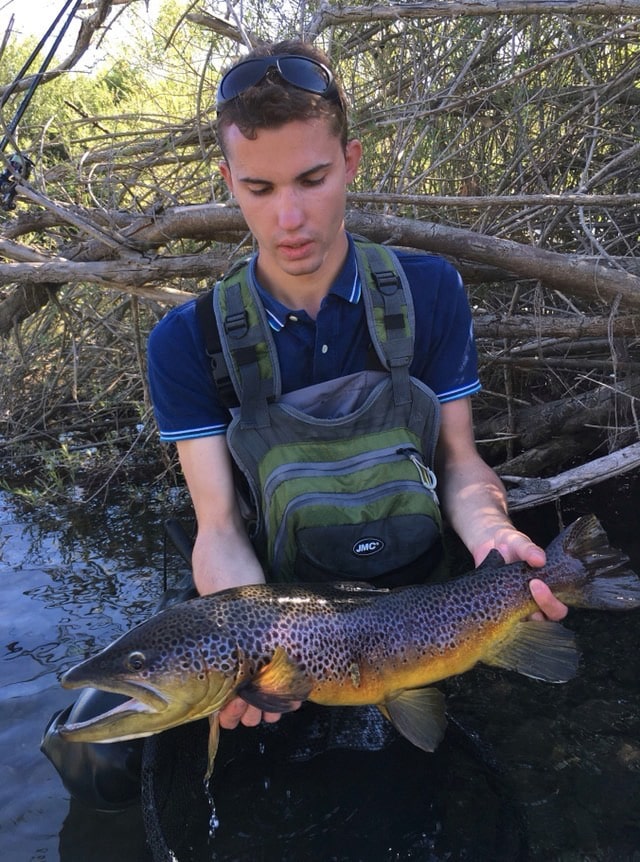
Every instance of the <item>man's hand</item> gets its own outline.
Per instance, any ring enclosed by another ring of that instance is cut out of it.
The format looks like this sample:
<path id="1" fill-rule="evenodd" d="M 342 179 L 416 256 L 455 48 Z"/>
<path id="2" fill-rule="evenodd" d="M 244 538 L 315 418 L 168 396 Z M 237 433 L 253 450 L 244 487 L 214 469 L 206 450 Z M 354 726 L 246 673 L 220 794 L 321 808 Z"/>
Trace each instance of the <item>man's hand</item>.
<path id="1" fill-rule="evenodd" d="M 487 541 L 477 550 L 475 556 L 477 566 L 493 547 L 497 549 L 507 564 L 522 561 L 535 568 L 543 567 L 547 559 L 544 550 L 533 542 L 530 538 L 509 524 L 502 527 L 498 530 L 493 541 Z M 554 597 L 549 587 L 541 579 L 533 579 L 529 585 L 532 596 L 540 610 L 533 614 L 531 618 L 540 620 L 547 619 L 557 621 L 564 618 L 568 612 L 568 607 Z"/>
<path id="2" fill-rule="evenodd" d="M 255 727 L 263 720 L 268 723 L 273 723 L 279 720 L 282 713 L 263 712 L 256 707 L 249 704 L 240 697 L 236 697 L 225 706 L 219 713 L 220 726 L 226 729 L 235 729 L 240 723 L 248 727 Z M 296 702 L 293 706 L 294 709 L 298 709 L 302 702 Z"/>
<path id="3" fill-rule="evenodd" d="M 543 549 L 537 545 L 526 535 L 511 527 L 501 531 L 502 534 L 496 546 L 506 562 L 513 562 L 522 561 L 535 568 L 543 567 L 547 559 Z M 533 598 L 540 610 L 531 615 L 531 619 L 543 620 L 547 619 L 557 621 L 562 619 L 568 614 L 568 607 L 558 600 L 553 594 L 545 582 L 540 579 L 533 579 L 529 585 L 530 591 Z"/>
<path id="4" fill-rule="evenodd" d="M 507 563 L 522 561 L 535 568 L 543 567 L 547 559 L 543 549 L 537 545 L 527 536 L 510 525 L 504 527 L 498 532 L 494 546 L 500 553 Z M 540 579 L 533 579 L 529 585 L 532 596 L 540 610 L 532 614 L 531 618 L 540 620 L 547 619 L 557 621 L 562 619 L 568 614 L 568 608 L 554 596 L 545 582 Z"/>
<path id="5" fill-rule="evenodd" d="M 540 620 L 546 619 L 557 621 L 562 619 L 568 614 L 568 607 L 558 600 L 552 593 L 546 583 L 539 579 L 533 579 L 529 584 L 530 591 L 534 600 L 541 610 L 533 614 L 530 618 Z"/>

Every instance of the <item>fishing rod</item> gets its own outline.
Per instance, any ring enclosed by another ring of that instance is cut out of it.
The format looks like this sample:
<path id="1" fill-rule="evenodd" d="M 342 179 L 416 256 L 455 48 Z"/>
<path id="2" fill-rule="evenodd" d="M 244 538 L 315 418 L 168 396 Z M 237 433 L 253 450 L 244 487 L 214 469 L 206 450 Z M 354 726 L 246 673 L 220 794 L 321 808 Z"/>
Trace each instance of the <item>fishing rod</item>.
<path id="1" fill-rule="evenodd" d="M 28 88 L 12 119 L 6 128 L 5 133 L 0 143 L 0 155 L 3 155 L 8 143 L 13 140 L 14 133 L 49 65 L 83 0 L 65 0 L 64 5 L 44 35 L 40 40 L 0 100 L 0 111 L 4 106 L 10 97 L 16 90 L 32 63 L 43 48 L 45 43 L 67 11 L 72 7 L 66 19 Z M 6 210 L 15 208 L 14 198 L 16 194 L 18 181 L 28 179 L 34 164 L 30 158 L 16 152 L 6 160 L 7 165 L 0 175 L 0 206 Z"/>
<path id="2" fill-rule="evenodd" d="M 25 75 L 31 65 L 44 46 L 46 41 L 54 30 L 57 25 L 68 8 L 74 1 L 74 0 L 65 0 L 65 4 L 57 15 L 53 22 L 33 50 L 14 79 L 5 91 L 0 101 L 0 108 L 2 108 L 16 89 Z M 71 14 L 71 19 L 80 5 L 81 0 L 76 0 L 76 6 Z M 71 22 L 67 22 L 66 27 Z"/>

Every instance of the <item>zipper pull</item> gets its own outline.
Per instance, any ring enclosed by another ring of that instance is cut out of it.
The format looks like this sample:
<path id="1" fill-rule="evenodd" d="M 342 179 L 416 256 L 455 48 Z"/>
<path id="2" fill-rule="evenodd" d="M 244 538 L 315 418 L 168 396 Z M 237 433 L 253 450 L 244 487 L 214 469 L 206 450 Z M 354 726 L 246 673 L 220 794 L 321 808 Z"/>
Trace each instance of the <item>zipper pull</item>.
<path id="1" fill-rule="evenodd" d="M 437 484 L 437 479 L 433 471 L 421 461 L 416 450 L 409 448 L 398 449 L 398 453 L 406 456 L 415 466 L 418 472 L 420 480 L 424 487 L 433 492 L 435 497 L 435 491 Z"/>

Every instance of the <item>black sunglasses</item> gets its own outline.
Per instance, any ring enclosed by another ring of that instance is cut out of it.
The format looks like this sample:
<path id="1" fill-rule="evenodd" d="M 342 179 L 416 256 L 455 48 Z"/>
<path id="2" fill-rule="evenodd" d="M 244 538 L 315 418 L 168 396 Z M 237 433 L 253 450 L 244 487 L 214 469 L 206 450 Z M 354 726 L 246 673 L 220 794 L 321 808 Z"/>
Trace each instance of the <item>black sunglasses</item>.
<path id="1" fill-rule="evenodd" d="M 285 54 L 245 60 L 232 67 L 223 77 L 218 88 L 216 106 L 218 110 L 224 105 L 264 79 L 270 69 L 275 69 L 284 81 L 297 88 L 317 95 L 342 105 L 338 89 L 331 71 L 324 64 L 303 55 Z"/>

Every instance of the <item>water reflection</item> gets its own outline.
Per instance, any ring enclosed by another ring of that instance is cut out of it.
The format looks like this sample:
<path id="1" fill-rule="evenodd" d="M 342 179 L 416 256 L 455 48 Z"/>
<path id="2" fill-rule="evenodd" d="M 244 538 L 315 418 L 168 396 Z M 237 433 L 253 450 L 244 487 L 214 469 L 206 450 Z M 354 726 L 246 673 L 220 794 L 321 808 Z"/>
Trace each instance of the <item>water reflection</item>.
<path id="1" fill-rule="evenodd" d="M 221 824 L 212 843 L 180 824 L 194 851 L 184 847 L 178 859 L 263 862 L 417 860 L 462 859 L 495 862 L 501 841 L 508 860 L 637 860 L 640 840 L 640 616 L 575 611 L 568 618 L 584 655 L 579 677 L 564 686 L 552 686 L 484 667 L 443 684 L 451 714 L 463 730 L 451 732 L 435 756 L 421 755 L 401 739 L 379 755 L 335 750 L 320 758 L 296 759 L 300 735 L 283 725 L 265 735 L 250 731 L 227 735 L 226 752 L 216 767 L 214 794 Z M 39 751 L 40 737 L 51 713 L 69 704 L 71 695 L 59 688 L 58 673 L 148 615 L 162 591 L 163 546 L 162 519 L 173 512 L 164 501 L 86 510 L 48 511 L 41 515 L 18 514 L 0 494 L 0 612 L 2 688 L 0 694 L 0 828 L 4 859 L 10 862 L 139 862 L 145 858 L 141 810 L 135 807 L 123 814 L 101 815 L 70 802 L 54 770 Z M 562 502 L 564 522 L 591 510 L 600 517 L 613 543 L 626 549 L 640 572 L 640 544 L 635 515 L 640 503 L 640 479 L 607 484 Z M 521 517 L 522 526 L 545 545 L 558 530 L 558 513 L 550 506 Z M 190 817 L 194 817 L 204 797 L 197 786 Z M 177 580 L 184 567 L 174 558 L 170 574 Z M 529 847 L 523 858 L 522 829 Z M 191 738 L 189 752 L 198 750 Z"/>
<path id="2" fill-rule="evenodd" d="M 83 816 L 77 816 L 54 769 L 39 751 L 41 736 L 51 714 L 69 704 L 71 695 L 60 688 L 57 677 L 70 664 L 101 647 L 147 615 L 162 591 L 162 518 L 150 506 L 135 517 L 127 506 L 90 509 L 71 508 L 66 512 L 17 512 L 6 496 L 0 495 L 0 661 L 2 685 L 0 692 L 0 833 L 2 837 L 2 857 L 9 862 L 68 862 L 74 860 L 112 859 L 121 862 L 139 862 L 133 848 L 144 845 L 139 816 L 126 815 L 120 831 L 117 817 L 110 820 L 80 807 Z M 64 823 L 64 839 L 58 836 Z"/>

